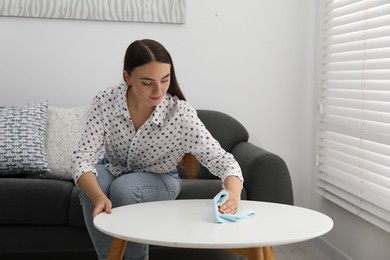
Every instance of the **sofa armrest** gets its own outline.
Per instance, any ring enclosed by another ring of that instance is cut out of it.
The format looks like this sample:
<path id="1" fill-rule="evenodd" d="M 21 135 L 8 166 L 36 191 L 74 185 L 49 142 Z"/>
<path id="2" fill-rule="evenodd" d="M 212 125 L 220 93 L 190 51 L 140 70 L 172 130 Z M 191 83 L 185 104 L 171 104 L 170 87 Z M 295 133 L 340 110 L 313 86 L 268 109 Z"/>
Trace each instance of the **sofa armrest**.
<path id="1" fill-rule="evenodd" d="M 247 193 L 247 199 L 251 200 L 271 202 L 287 204 L 293 205 L 293 193 L 290 175 L 287 167 L 284 161 L 278 156 L 248 142 L 241 142 L 233 148 L 232 153 L 242 169 L 244 180 L 244 187 Z"/>

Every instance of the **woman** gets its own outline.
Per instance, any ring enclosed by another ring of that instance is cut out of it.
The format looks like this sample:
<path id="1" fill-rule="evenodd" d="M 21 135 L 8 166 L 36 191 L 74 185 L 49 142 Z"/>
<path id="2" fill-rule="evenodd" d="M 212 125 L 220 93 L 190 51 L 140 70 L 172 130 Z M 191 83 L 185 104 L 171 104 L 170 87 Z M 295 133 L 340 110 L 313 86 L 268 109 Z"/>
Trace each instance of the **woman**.
<path id="1" fill-rule="evenodd" d="M 197 117 L 196 112 L 186 101 L 177 81 L 171 56 L 161 44 L 152 40 L 139 40 L 130 44 L 125 54 L 123 75 L 125 83 L 98 93 L 92 103 L 85 130 L 74 157 L 73 166 L 75 183 L 82 189 L 80 198 L 87 227 L 99 259 L 107 259 L 112 238 L 96 230 L 93 224 L 93 218 L 102 211 L 110 214 L 113 207 L 149 201 L 174 200 L 182 187 L 177 168 L 181 166 L 189 177 L 196 177 L 197 160 L 223 181 L 223 187 L 229 194 L 228 199 L 220 208 L 221 213 L 235 213 L 238 207 L 243 181 L 240 167 L 231 154 L 223 150 Z M 125 259 L 148 259 L 148 246 L 129 242 L 125 252 Z M 98 162 L 102 150 L 104 150 L 104 158 Z"/>

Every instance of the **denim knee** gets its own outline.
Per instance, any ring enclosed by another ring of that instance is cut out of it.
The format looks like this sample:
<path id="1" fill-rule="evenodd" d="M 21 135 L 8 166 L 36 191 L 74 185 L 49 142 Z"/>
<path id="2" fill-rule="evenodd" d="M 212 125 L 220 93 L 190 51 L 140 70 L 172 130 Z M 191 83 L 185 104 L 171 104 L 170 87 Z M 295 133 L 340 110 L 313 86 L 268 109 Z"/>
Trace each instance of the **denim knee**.
<path id="1" fill-rule="evenodd" d="M 141 202 L 139 194 L 139 187 L 117 179 L 117 180 L 112 183 L 109 191 L 110 197 L 113 207 L 117 207 L 127 205 L 129 205 Z"/>
<path id="2" fill-rule="evenodd" d="M 146 173 L 142 172 L 140 173 L 130 173 L 117 178 L 111 185 L 109 193 L 111 201 L 114 207 L 133 204 L 142 202 L 166 200 L 171 200 L 176 198 L 181 188 L 181 180 L 173 174 L 166 174 Z"/>

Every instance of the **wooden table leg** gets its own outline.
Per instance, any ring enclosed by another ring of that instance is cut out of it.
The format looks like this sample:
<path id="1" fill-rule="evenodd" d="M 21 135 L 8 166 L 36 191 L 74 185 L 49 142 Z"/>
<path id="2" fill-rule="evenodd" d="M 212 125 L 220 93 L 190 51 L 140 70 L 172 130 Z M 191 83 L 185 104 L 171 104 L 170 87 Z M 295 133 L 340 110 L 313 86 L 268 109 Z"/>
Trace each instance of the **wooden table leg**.
<path id="1" fill-rule="evenodd" d="M 241 255 L 247 257 L 248 260 L 275 260 L 272 250 L 272 247 L 258 247 L 256 248 L 243 248 L 231 249 L 227 249 L 230 251 Z"/>
<path id="2" fill-rule="evenodd" d="M 262 247 L 263 251 L 264 259 L 266 260 L 275 260 L 275 258 L 273 252 L 272 247 L 263 247 L 263 249 Z"/>
<path id="3" fill-rule="evenodd" d="M 123 258 L 123 257 L 127 243 L 127 241 L 113 237 L 110 249 L 108 260 L 122 260 Z"/>

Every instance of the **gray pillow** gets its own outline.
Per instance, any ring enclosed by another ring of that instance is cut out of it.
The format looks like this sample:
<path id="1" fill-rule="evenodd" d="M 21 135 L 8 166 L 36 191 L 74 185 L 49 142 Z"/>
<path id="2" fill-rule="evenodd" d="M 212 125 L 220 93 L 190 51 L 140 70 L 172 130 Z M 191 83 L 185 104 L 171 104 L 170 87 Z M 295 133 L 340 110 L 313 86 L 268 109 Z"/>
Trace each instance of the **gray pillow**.
<path id="1" fill-rule="evenodd" d="M 45 140 L 48 102 L 41 103 L 28 106 L 16 107 L 4 107 L 0 108 L 0 175 L 8 175 L 24 173 L 39 173 L 48 171 L 48 163 L 45 148 Z"/>

